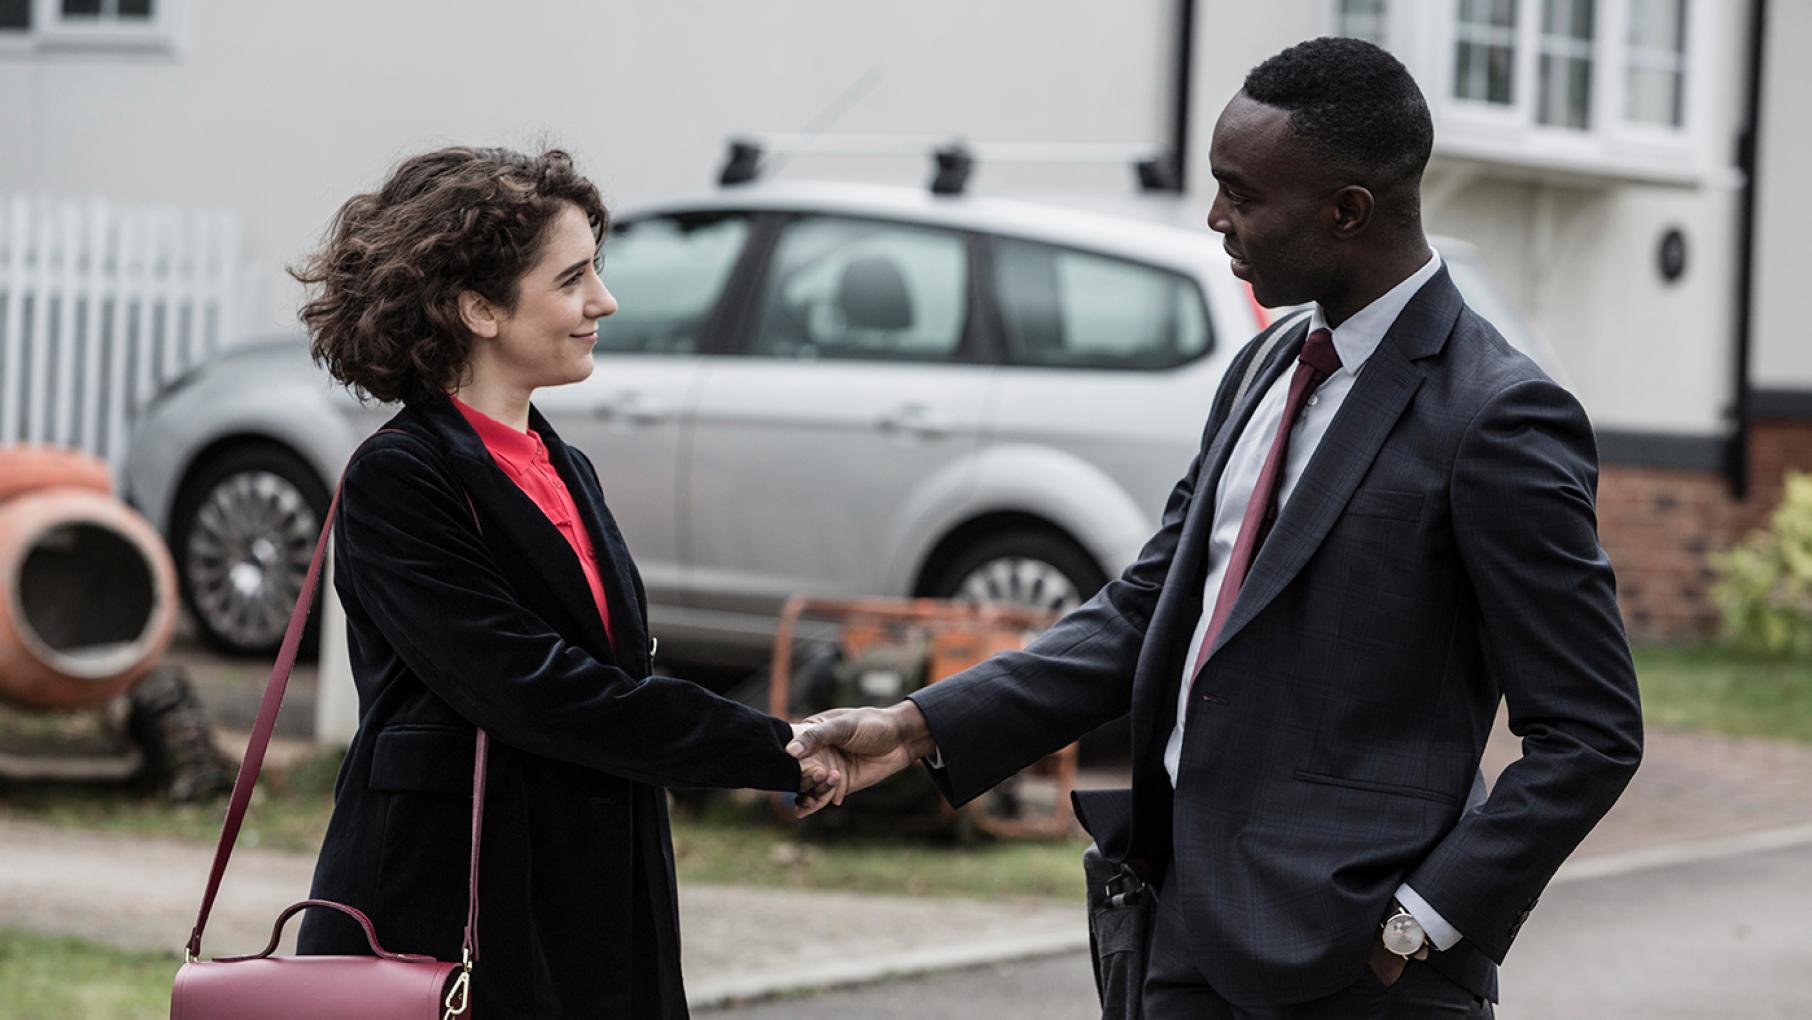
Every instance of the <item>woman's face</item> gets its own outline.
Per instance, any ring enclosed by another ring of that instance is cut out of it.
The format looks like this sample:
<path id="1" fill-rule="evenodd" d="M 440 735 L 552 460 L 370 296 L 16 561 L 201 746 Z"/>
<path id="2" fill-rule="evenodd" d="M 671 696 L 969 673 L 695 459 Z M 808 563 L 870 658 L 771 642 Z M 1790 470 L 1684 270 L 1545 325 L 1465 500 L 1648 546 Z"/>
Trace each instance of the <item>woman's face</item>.
<path id="1" fill-rule="evenodd" d="M 493 361 L 514 383 L 528 389 L 575 382 L 588 378 L 594 369 L 592 350 L 597 340 L 596 320 L 614 313 L 619 305 L 598 276 L 594 262 L 598 250 L 585 214 L 576 205 L 566 204 L 549 228 L 545 244 L 537 263 L 518 281 L 515 308 L 498 316 Z"/>

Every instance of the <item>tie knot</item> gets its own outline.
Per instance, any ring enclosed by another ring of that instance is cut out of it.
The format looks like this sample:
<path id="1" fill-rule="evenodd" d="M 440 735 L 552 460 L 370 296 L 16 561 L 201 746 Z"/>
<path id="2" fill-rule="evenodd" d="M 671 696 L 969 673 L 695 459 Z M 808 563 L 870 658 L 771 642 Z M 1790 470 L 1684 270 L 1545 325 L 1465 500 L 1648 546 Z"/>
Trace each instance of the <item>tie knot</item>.
<path id="1" fill-rule="evenodd" d="M 1332 332 L 1324 327 L 1310 332 L 1299 355 L 1299 361 L 1311 366 L 1321 378 L 1330 377 L 1343 366 L 1332 341 Z"/>

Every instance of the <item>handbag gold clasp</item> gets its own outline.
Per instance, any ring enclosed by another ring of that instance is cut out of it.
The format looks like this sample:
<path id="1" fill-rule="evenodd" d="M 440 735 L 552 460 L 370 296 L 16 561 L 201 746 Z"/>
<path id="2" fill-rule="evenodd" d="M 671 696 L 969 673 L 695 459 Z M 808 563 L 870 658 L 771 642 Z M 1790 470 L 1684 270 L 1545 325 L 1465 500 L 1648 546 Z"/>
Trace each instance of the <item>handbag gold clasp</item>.
<path id="1" fill-rule="evenodd" d="M 469 950 L 462 952 L 462 968 L 444 1001 L 445 1012 L 441 1020 L 455 1020 L 459 1017 L 466 1015 L 469 1002 L 470 982 L 472 967 Z"/>

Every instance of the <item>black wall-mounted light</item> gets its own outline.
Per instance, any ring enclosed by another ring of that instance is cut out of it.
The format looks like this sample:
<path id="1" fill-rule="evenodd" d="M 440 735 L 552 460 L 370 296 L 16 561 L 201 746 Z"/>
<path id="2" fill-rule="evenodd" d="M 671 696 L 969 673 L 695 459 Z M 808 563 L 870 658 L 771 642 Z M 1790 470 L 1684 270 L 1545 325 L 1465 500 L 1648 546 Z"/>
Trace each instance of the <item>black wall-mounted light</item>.
<path id="1" fill-rule="evenodd" d="M 1679 280 L 1686 270 L 1687 264 L 1687 246 L 1685 234 L 1679 227 L 1670 227 L 1662 235 L 1657 252 L 1657 267 L 1664 282 L 1671 284 Z"/>

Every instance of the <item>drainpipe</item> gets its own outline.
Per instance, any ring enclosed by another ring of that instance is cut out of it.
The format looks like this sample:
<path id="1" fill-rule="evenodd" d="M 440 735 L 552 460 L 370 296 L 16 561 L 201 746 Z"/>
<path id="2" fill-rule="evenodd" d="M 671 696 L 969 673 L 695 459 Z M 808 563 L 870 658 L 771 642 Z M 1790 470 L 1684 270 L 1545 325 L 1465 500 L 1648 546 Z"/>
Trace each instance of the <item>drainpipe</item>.
<path id="1" fill-rule="evenodd" d="M 1761 112 L 1767 0 L 1753 0 L 1748 41 L 1748 79 L 1746 85 L 1746 121 L 1738 141 L 1737 162 L 1744 180 L 1739 216 L 1738 263 L 1736 294 L 1734 408 L 1735 427 L 1726 451 L 1726 474 L 1733 499 L 1743 500 L 1749 489 L 1749 449 L 1751 404 L 1749 380 L 1753 324 L 1753 302 L 1759 129 Z"/>
<path id="2" fill-rule="evenodd" d="M 1174 170 L 1174 190 L 1180 194 L 1188 192 L 1188 165 L 1191 86 L 1194 46 L 1195 0 L 1177 0 L 1177 17 L 1175 63 L 1173 71 L 1174 89 L 1172 107 L 1171 139 L 1170 152 Z"/>

